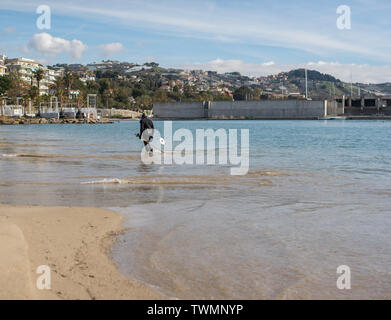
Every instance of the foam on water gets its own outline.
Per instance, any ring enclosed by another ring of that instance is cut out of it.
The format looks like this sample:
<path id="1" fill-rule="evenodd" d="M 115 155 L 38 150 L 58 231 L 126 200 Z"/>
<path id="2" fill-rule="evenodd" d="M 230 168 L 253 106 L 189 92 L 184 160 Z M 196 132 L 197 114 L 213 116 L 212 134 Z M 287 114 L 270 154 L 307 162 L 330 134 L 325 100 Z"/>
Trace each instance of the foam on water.
<path id="1" fill-rule="evenodd" d="M 139 184 L 148 185 L 194 185 L 199 184 L 216 185 L 220 185 L 229 183 L 229 179 L 225 177 L 221 176 L 216 176 L 212 177 L 208 176 L 190 176 L 184 175 L 175 179 L 171 178 L 173 177 L 163 176 L 140 177 L 124 178 L 104 178 L 104 179 L 81 182 L 82 185 L 107 184 L 124 184 L 135 185 Z"/>

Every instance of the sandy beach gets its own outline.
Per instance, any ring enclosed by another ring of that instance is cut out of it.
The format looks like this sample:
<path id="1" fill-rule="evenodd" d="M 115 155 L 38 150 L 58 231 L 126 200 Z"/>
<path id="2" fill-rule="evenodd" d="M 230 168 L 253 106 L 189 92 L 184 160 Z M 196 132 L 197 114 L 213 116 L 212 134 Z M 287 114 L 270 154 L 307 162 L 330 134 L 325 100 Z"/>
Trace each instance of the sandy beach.
<path id="1" fill-rule="evenodd" d="M 122 217 L 116 213 L 106 210 L 93 208 L 65 207 L 17 206 L 0 205 L 0 299 L 152 299 L 159 299 L 160 295 L 150 288 L 121 274 L 110 257 L 110 249 L 118 235 L 122 230 L 121 225 Z M 50 266 L 51 273 L 51 290 L 39 290 L 36 284 L 38 277 L 37 268 L 42 265 Z"/>

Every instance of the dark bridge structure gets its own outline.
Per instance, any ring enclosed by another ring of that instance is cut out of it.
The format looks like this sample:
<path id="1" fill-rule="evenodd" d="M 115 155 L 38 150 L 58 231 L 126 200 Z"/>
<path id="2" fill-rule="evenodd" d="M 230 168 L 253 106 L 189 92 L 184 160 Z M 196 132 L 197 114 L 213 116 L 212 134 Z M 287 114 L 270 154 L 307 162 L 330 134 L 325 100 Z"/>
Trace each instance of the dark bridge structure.
<path id="1" fill-rule="evenodd" d="M 344 115 L 359 116 L 391 116 L 391 95 L 387 96 L 373 96 L 351 97 L 342 97 L 341 99 L 337 99 L 338 104 L 341 104 L 344 110 Z"/>

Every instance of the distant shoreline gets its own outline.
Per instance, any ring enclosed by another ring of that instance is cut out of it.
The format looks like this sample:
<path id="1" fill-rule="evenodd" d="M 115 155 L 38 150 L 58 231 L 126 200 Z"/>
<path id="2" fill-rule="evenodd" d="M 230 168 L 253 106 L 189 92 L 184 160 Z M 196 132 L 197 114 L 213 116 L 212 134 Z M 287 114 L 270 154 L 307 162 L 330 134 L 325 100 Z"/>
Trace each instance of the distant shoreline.
<path id="1" fill-rule="evenodd" d="M 83 120 L 71 119 L 63 119 L 55 120 L 57 119 L 34 118 L 33 119 L 27 118 L 10 118 L 0 117 L 0 125 L 35 125 L 44 124 L 46 125 L 53 124 L 111 124 L 121 122 L 138 122 L 140 119 L 128 119 L 108 118 L 101 121 L 91 120 L 88 121 L 84 119 Z M 258 120 L 267 121 L 288 120 L 290 121 L 295 120 L 322 121 L 326 120 L 333 121 L 338 119 L 325 119 L 313 117 L 309 118 L 308 117 L 300 118 L 292 118 L 286 117 L 288 118 L 150 118 L 154 121 L 245 121 Z M 391 116 L 357 116 L 345 115 L 343 120 L 391 120 Z"/>
<path id="2" fill-rule="evenodd" d="M 104 119 L 100 120 L 90 119 L 57 119 L 53 118 L 51 119 L 36 117 L 37 118 L 17 117 L 8 117 L 2 116 L 0 119 L 0 125 L 25 125 L 48 124 L 108 124 L 113 123 L 118 121 L 118 119 Z"/>
<path id="3" fill-rule="evenodd" d="M 257 120 L 268 120 L 272 121 L 279 120 L 328 120 L 326 119 L 320 119 L 315 117 L 307 118 L 309 117 L 305 118 L 231 118 L 233 119 L 225 118 L 152 118 L 153 121 L 224 121 Z M 345 115 L 345 120 L 391 120 L 391 116 L 359 116 Z"/>

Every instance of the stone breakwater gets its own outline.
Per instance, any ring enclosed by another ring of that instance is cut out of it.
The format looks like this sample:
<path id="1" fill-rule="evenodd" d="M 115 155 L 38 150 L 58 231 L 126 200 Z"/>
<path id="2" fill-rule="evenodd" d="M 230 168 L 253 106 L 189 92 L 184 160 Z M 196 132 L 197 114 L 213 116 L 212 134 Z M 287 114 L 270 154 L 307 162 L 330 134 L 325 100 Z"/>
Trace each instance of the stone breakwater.
<path id="1" fill-rule="evenodd" d="M 0 117 L 0 125 L 12 125 L 35 124 L 105 124 L 115 122 L 108 119 L 97 120 L 93 119 L 49 119 L 37 117 L 38 118 L 26 118 L 24 117 L 20 118 Z"/>

